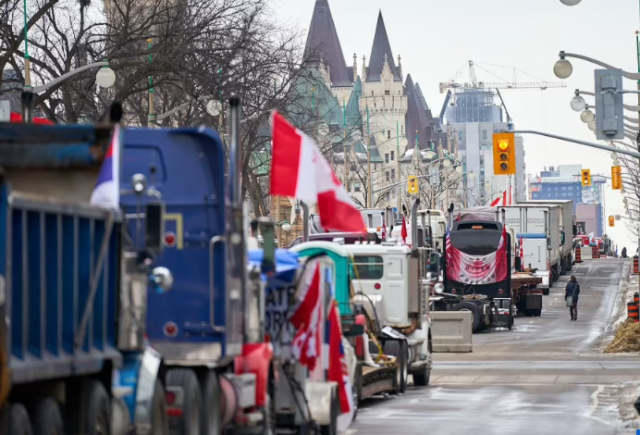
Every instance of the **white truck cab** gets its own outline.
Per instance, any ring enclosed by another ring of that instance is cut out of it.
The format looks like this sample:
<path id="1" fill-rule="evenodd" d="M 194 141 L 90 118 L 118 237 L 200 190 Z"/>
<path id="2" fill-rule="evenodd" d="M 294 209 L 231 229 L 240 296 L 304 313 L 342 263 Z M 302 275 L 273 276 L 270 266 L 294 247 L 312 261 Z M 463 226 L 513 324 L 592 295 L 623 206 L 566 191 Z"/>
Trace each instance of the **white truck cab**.
<path id="1" fill-rule="evenodd" d="M 431 321 L 429 315 L 429 287 L 427 281 L 420 277 L 420 259 L 411 257 L 411 251 L 408 247 L 389 244 L 376 245 L 362 244 L 342 246 L 353 258 L 352 279 L 356 299 L 367 311 L 370 318 L 377 320 L 383 334 L 393 339 L 406 341 L 405 354 L 397 357 L 404 362 L 403 372 L 414 376 L 414 385 L 428 385 L 431 367 Z"/>

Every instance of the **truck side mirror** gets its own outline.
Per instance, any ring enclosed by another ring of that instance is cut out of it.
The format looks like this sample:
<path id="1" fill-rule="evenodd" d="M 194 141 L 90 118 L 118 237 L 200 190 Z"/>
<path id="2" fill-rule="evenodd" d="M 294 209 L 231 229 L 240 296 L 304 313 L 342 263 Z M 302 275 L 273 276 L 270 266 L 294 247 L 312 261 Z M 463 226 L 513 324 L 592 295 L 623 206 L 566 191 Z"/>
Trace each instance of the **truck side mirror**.
<path id="1" fill-rule="evenodd" d="M 425 241 L 424 233 L 422 228 L 418 228 L 417 231 L 418 240 L 414 241 L 412 239 L 412 245 L 419 248 L 424 247 Z"/>
<path id="2" fill-rule="evenodd" d="M 267 275 L 275 272 L 275 252 L 276 248 L 275 241 L 275 226 L 272 220 L 266 217 L 260 217 L 258 221 L 260 232 L 263 238 L 263 257 L 261 265 L 261 270 L 263 274 Z"/>
<path id="3" fill-rule="evenodd" d="M 165 207 L 163 202 L 150 202 L 146 204 L 145 215 L 145 249 L 156 254 L 162 252 L 163 246 L 164 224 Z"/>

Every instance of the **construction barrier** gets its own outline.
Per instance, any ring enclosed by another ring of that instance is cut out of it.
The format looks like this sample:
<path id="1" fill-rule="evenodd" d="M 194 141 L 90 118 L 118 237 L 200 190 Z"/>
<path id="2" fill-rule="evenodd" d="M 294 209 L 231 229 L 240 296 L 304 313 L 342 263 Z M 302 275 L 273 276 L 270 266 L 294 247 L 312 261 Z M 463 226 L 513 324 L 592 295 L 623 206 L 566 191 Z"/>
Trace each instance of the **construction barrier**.
<path id="1" fill-rule="evenodd" d="M 585 247 L 581 247 L 580 249 L 581 253 L 581 257 L 583 261 L 593 259 L 593 250 L 591 249 L 592 248 L 587 246 Z"/>
<path id="2" fill-rule="evenodd" d="M 639 272 L 638 260 L 638 256 L 634 256 L 633 259 L 633 274 L 638 274 Z"/>
<path id="3" fill-rule="evenodd" d="M 432 311 L 430 315 L 432 320 L 432 337 L 433 351 L 440 353 L 448 352 L 455 353 L 472 352 L 472 328 L 473 314 L 468 311 Z"/>
<path id="4" fill-rule="evenodd" d="M 628 317 L 629 319 L 633 319 L 634 322 L 638 322 L 639 320 L 638 304 L 634 302 L 629 302 L 627 305 L 628 313 Z"/>
<path id="5" fill-rule="evenodd" d="M 592 258 L 595 259 L 599 258 L 599 248 L 594 246 L 593 248 L 592 246 Z"/>
<path id="6" fill-rule="evenodd" d="M 580 263 L 582 262 L 581 249 L 582 248 L 578 247 L 575 250 L 575 263 Z"/>
<path id="7" fill-rule="evenodd" d="M 633 301 L 636 305 L 639 305 L 640 303 L 640 293 L 636 293 L 638 292 L 634 293 L 633 298 L 634 298 Z"/>

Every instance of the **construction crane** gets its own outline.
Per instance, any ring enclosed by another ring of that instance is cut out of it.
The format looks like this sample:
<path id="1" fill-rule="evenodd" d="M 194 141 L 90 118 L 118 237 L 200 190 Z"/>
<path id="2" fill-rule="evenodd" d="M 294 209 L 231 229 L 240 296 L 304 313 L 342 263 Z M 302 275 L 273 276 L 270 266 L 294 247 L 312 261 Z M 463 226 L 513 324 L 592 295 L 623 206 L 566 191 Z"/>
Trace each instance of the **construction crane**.
<path id="1" fill-rule="evenodd" d="M 545 90 L 549 88 L 565 88 L 567 85 L 563 82 L 547 82 L 539 79 L 515 67 L 508 67 L 496 65 L 478 63 L 470 60 L 461 67 L 448 82 L 440 82 L 440 94 L 448 91 L 439 117 L 440 124 L 444 126 L 444 116 L 450 100 L 456 91 L 462 91 L 472 89 L 495 89 L 507 116 L 507 122 L 511 122 L 512 120 L 499 89 L 536 89 Z M 502 78 L 480 65 L 484 65 L 490 67 L 504 68 L 512 70 L 513 77 L 511 81 Z M 478 81 L 475 70 L 476 67 L 480 69 L 499 80 L 499 82 L 488 82 Z M 465 69 L 468 69 L 469 78 L 468 82 L 460 83 L 456 81 Z M 519 81 L 517 76 L 518 72 L 536 80 L 535 82 L 529 81 L 525 82 Z"/>
<path id="2" fill-rule="evenodd" d="M 440 92 L 443 93 L 449 89 L 536 89 L 545 90 L 549 88 L 563 88 L 567 86 L 565 82 L 548 82 L 537 79 L 529 74 L 514 67 L 508 67 L 486 64 L 480 64 L 470 60 L 461 68 L 456 73 L 449 81 L 440 83 Z M 510 68 L 513 72 L 513 80 L 509 81 L 503 79 L 480 65 L 492 66 L 502 68 Z M 478 81 L 475 71 L 476 67 L 497 78 L 501 82 L 488 82 Z M 462 83 L 455 81 L 466 68 L 468 68 L 469 76 L 468 82 Z M 520 83 L 517 79 L 518 72 L 538 80 L 534 82 L 529 81 Z"/>

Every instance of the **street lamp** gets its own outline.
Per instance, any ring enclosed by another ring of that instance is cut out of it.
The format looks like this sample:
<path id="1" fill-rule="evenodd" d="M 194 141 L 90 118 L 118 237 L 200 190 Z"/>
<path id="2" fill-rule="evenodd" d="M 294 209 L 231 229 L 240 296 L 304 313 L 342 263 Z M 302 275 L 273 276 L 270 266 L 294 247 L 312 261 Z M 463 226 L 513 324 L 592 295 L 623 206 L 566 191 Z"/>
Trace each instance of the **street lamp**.
<path id="1" fill-rule="evenodd" d="M 596 131 L 596 124 L 595 119 L 588 123 L 588 129 L 594 132 Z"/>
<path id="2" fill-rule="evenodd" d="M 576 94 L 572 99 L 570 104 L 572 109 L 577 112 L 583 111 L 586 107 L 586 103 L 584 99 L 578 94 Z"/>
<path id="3" fill-rule="evenodd" d="M 555 64 L 553 69 L 556 76 L 561 79 L 566 79 L 570 77 L 573 71 L 573 67 L 572 67 L 571 63 L 562 56 Z"/>
<path id="4" fill-rule="evenodd" d="M 582 1 L 580 0 L 560 0 L 562 4 L 563 4 L 567 6 L 574 6 L 580 3 Z"/>
<path id="5" fill-rule="evenodd" d="M 583 122 L 588 124 L 594 121 L 595 120 L 595 116 L 593 112 L 591 112 L 588 108 L 581 113 L 580 118 Z"/>
<path id="6" fill-rule="evenodd" d="M 108 66 L 108 62 L 105 61 L 106 65 L 99 69 L 96 75 L 96 83 L 102 88 L 110 88 L 114 85 L 116 80 L 116 76 L 113 70 Z"/>

